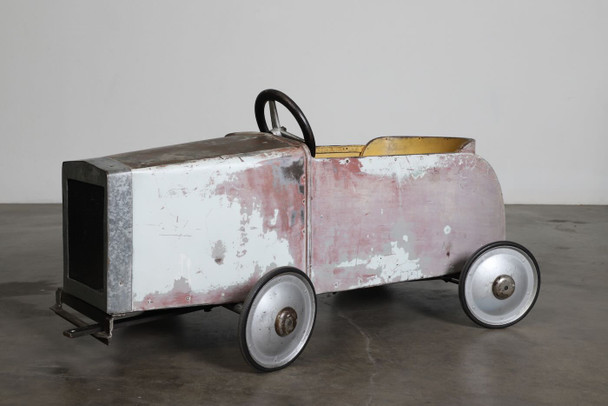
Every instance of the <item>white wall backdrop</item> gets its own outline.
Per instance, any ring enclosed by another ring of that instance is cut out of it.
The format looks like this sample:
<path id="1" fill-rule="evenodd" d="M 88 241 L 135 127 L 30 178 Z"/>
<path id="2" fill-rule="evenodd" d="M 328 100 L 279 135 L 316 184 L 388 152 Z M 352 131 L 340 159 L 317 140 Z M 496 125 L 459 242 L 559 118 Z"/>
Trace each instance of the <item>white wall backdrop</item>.
<path id="1" fill-rule="evenodd" d="M 258 91 L 270 87 L 282 90 L 294 98 L 308 116 L 319 144 L 364 143 L 378 135 L 450 135 L 477 138 L 477 151 L 493 165 L 501 181 L 506 203 L 608 204 L 608 2 L 600 0 L 477 1 L 294 1 L 165 1 L 94 2 L 72 1 L 9 1 L 0 1 L 0 202 L 60 202 L 60 162 L 221 136 L 232 131 L 256 129 L 252 106 Z"/>

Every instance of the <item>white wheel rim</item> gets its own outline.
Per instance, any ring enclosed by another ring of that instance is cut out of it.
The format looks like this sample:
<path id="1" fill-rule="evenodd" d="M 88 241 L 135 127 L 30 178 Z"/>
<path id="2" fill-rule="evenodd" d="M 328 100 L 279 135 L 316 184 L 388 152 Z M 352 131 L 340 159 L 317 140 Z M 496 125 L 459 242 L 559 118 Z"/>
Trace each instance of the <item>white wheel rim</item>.
<path id="1" fill-rule="evenodd" d="M 246 325 L 246 343 L 250 355 L 256 363 L 265 368 L 278 368 L 290 362 L 297 357 L 305 345 L 314 325 L 315 309 L 315 295 L 309 284 L 298 274 L 287 273 L 277 276 L 266 283 L 258 292 L 250 307 Z M 279 335 L 276 325 L 278 317 L 295 312 L 297 316 L 297 321 L 292 331 L 290 321 L 287 335 L 283 330 L 284 336 Z"/>
<path id="2" fill-rule="evenodd" d="M 472 315 L 485 324 L 497 326 L 512 324 L 524 316 L 533 304 L 539 284 L 538 276 L 533 260 L 524 252 L 514 247 L 501 246 L 491 249 L 483 253 L 472 263 L 466 276 L 464 291 L 465 301 Z M 507 294 L 501 296 L 497 291 L 497 285 L 503 286 L 505 290 L 514 289 Z"/>

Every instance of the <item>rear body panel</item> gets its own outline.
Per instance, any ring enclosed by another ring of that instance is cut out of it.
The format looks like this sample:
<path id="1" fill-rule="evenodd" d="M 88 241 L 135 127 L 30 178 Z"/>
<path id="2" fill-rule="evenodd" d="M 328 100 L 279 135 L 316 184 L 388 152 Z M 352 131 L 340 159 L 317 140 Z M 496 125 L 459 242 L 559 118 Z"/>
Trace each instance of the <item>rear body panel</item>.
<path id="1" fill-rule="evenodd" d="M 313 159 L 311 165 L 310 221 L 311 233 L 311 278 L 318 293 L 354 289 L 403 281 L 436 277 L 458 272 L 466 260 L 480 247 L 490 242 L 505 239 L 504 208 L 500 187 L 494 172 L 487 162 L 472 153 L 441 154 Z"/>

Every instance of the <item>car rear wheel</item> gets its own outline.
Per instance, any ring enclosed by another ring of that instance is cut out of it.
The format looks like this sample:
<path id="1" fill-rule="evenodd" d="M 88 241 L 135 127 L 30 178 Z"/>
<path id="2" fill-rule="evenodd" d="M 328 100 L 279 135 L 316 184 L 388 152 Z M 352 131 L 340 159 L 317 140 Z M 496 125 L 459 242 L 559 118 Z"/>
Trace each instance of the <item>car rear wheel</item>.
<path id="1" fill-rule="evenodd" d="M 540 271 L 537 263 L 531 252 L 517 243 L 505 241 L 499 241 L 487 245 L 478 250 L 467 262 L 460 276 L 459 293 L 460 301 L 465 312 L 475 323 L 487 328 L 503 328 L 515 324 L 526 316 L 536 302 L 540 288 Z"/>
<path id="2" fill-rule="evenodd" d="M 304 349 L 313 330 L 316 314 L 316 297 L 314 289 L 308 277 L 302 272 L 293 268 L 280 268 L 267 274 L 261 278 L 249 294 L 244 303 L 239 322 L 239 339 L 241 351 L 245 359 L 254 367 L 262 371 L 274 371 L 285 367 L 295 360 Z"/>

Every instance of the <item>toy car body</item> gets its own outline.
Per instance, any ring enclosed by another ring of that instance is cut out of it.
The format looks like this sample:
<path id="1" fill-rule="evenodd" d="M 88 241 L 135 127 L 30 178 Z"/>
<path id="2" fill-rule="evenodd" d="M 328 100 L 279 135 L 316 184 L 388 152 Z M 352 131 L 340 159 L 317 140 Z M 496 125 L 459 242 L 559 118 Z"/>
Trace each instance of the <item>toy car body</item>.
<path id="1" fill-rule="evenodd" d="M 107 342 L 115 324 L 169 309 L 187 310 L 226 304 L 241 313 L 241 347 L 247 360 L 262 371 L 285 367 L 300 354 L 312 330 L 316 311 L 315 295 L 414 280 L 438 278 L 457 280 L 459 273 L 504 264 L 488 276 L 471 276 L 473 291 L 460 293 L 466 312 L 477 322 L 488 327 L 503 327 L 521 320 L 536 301 L 540 280 L 537 263 L 526 249 L 514 243 L 491 244 L 505 239 L 504 207 L 500 186 L 492 167 L 476 153 L 473 139 L 440 137 L 379 137 L 364 145 L 316 146 L 309 125 L 293 101 L 278 91 L 264 91 L 256 103 L 256 116 L 262 132 L 232 133 L 226 137 L 63 164 L 64 264 L 63 289 L 59 291 L 55 311 L 80 327 L 67 331 L 70 336 L 93 334 Z M 297 117 L 307 142 L 296 140 L 279 125 L 273 101 L 282 103 Z M 81 321 L 61 307 L 64 302 L 100 323 L 91 325 Z M 264 106 L 270 103 L 274 129 L 265 127 Z M 473 308 L 480 307 L 490 316 L 479 316 Z M 276 295 L 286 298 L 268 304 Z"/>

